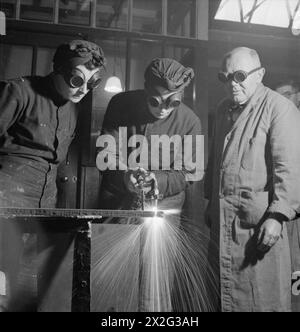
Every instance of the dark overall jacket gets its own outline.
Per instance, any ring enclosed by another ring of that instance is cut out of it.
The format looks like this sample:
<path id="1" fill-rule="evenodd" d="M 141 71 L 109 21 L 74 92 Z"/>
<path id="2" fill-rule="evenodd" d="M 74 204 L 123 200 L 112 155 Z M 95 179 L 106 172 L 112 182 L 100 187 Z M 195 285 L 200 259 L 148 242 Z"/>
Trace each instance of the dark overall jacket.
<path id="1" fill-rule="evenodd" d="M 0 207 L 46 208 L 54 208 L 56 203 L 56 177 L 58 164 L 64 160 L 73 137 L 77 119 L 77 111 L 73 103 L 62 100 L 53 86 L 52 75 L 45 77 L 25 77 L 4 82 L 0 82 Z M 28 260 L 35 245 L 34 235 L 24 237 L 26 232 L 26 223 L 0 222 L 0 270 L 4 271 L 12 292 L 17 292 L 17 288 L 20 263 L 22 254 Z M 18 296 L 17 301 L 23 300 Z M 11 300 L 15 295 L 11 294 Z"/>
<path id="2" fill-rule="evenodd" d="M 147 161 L 143 160 L 143 154 L 141 154 L 139 161 L 143 164 L 144 168 L 155 173 L 158 183 L 159 191 L 162 196 L 172 202 L 171 205 L 176 205 L 176 195 L 178 208 L 181 208 L 184 200 L 184 191 L 189 182 L 186 175 L 196 171 L 186 162 L 183 168 L 178 170 L 174 169 L 174 163 L 177 157 L 176 152 L 173 145 L 170 146 L 170 161 L 166 170 L 162 170 L 161 160 L 156 170 L 151 169 L 151 136 L 155 135 L 159 136 L 164 135 L 171 137 L 178 134 L 183 142 L 184 135 L 190 135 L 194 138 L 201 133 L 201 127 L 199 118 L 186 105 L 182 104 L 176 109 L 166 118 L 162 119 L 158 119 L 152 116 L 148 109 L 146 102 L 147 98 L 144 90 L 137 90 L 116 95 L 110 102 L 103 122 L 102 135 L 110 135 L 115 138 L 117 142 L 120 140 L 119 133 L 119 127 L 126 128 L 126 137 L 121 144 L 128 144 L 130 138 L 136 135 L 143 135 L 147 142 Z M 129 208 L 134 198 L 126 189 L 124 182 L 124 171 L 116 170 L 108 170 L 103 173 L 101 192 L 101 203 L 104 208 L 110 208 L 114 209 L 124 207 Z M 153 154 L 162 157 L 163 153 L 161 145 Z M 128 157 L 135 148 L 135 146 L 125 148 Z M 194 143 L 192 154 L 195 158 L 196 151 L 196 147 Z"/>
<path id="3" fill-rule="evenodd" d="M 77 119 L 77 111 L 73 103 L 63 101 L 54 88 L 51 75 L 46 77 L 27 77 L 0 83 L 0 204 L 5 206 L 24 207 L 54 207 L 56 198 L 56 185 L 55 185 L 57 166 L 66 157 L 67 151 L 73 137 Z"/>

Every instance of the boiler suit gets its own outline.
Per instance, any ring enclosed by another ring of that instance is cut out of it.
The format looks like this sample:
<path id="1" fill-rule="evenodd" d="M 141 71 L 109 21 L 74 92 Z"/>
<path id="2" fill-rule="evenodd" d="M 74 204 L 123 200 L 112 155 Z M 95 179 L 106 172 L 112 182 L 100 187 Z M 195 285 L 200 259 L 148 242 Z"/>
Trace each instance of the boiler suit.
<path id="1" fill-rule="evenodd" d="M 218 259 L 222 311 L 290 311 L 291 291 L 291 266 L 286 226 L 284 222 L 281 236 L 276 244 L 265 254 L 258 251 L 256 241 L 259 228 L 269 214 L 278 213 L 285 216 L 289 221 L 293 219 L 300 207 L 300 114 L 294 105 L 283 97 L 261 84 L 260 84 L 245 108 L 233 124 L 231 118 L 230 102 L 226 100 L 221 103 L 217 111 L 215 129 L 205 182 L 206 197 L 209 201 L 208 214 L 211 224 L 211 240 L 214 245 L 211 255 Z"/>

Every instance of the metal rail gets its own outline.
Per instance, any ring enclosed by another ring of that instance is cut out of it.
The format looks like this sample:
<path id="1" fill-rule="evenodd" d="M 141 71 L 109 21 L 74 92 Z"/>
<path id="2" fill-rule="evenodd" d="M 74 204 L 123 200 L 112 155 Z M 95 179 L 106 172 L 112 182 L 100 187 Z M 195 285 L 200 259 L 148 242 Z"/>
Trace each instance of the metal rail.
<path id="1" fill-rule="evenodd" d="M 164 217 L 164 211 L 155 211 L 133 210 L 126 210 L 88 209 L 70 209 L 48 208 L 22 208 L 2 207 L 0 210 L 0 217 L 5 218 L 24 217 L 24 218 L 28 217 L 31 218 L 36 217 L 40 218 L 45 217 L 52 217 L 72 219 L 72 218 L 79 219 L 89 219 L 89 221 L 94 220 L 100 219 L 103 217 L 130 217 L 143 218 Z"/>

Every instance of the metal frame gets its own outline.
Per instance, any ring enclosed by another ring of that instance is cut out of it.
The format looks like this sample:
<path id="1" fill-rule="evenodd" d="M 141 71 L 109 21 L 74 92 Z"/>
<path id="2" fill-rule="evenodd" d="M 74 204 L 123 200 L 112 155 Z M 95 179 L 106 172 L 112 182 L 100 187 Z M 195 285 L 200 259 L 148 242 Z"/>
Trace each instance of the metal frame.
<path id="1" fill-rule="evenodd" d="M 167 36 L 168 20 L 168 0 L 162 0 L 162 35 Z"/>
<path id="2" fill-rule="evenodd" d="M 59 22 L 59 0 L 55 0 L 54 7 L 54 19 L 53 23 L 56 24 L 60 23 Z"/>
<path id="3" fill-rule="evenodd" d="M 222 0 L 210 0 L 209 13 L 209 23 L 210 31 L 221 31 L 224 33 L 229 33 L 233 34 L 237 32 L 242 33 L 248 33 L 252 35 L 256 34 L 259 38 L 261 37 L 272 36 L 289 38 L 293 40 L 298 39 L 298 36 L 292 36 L 290 29 L 293 25 L 293 21 L 300 6 L 300 0 L 299 0 L 293 13 L 289 6 L 289 0 L 285 0 L 287 9 L 287 13 L 290 20 L 289 27 L 285 28 L 280 27 L 270 26 L 259 24 L 251 24 L 251 20 L 255 11 L 267 0 L 258 0 L 254 1 L 252 8 L 248 13 L 244 13 L 242 15 L 241 22 L 234 22 L 223 20 L 214 20 L 215 15 L 220 6 Z M 241 1 L 239 1 L 240 7 L 240 12 L 243 12 L 243 7 Z M 211 40 L 214 40 L 213 35 Z"/>
<path id="4" fill-rule="evenodd" d="M 20 20 L 20 16 L 21 4 L 21 0 L 16 0 L 16 16 L 15 14 L 16 20 Z"/>
<path id="5" fill-rule="evenodd" d="M 167 37 L 165 36 L 174 37 L 167 34 L 168 16 L 168 0 L 162 0 L 162 34 L 155 34 L 155 36 L 162 36 Z M 101 28 L 96 26 L 97 2 L 97 0 L 91 0 L 90 4 L 91 8 L 90 13 L 90 26 L 84 26 L 70 25 L 74 28 L 76 26 L 82 28 L 105 29 L 101 27 Z M 133 0 L 128 0 L 128 19 L 127 30 L 122 30 L 120 31 L 132 32 L 133 8 Z M 47 24 L 53 24 L 63 26 L 63 25 L 59 23 L 59 0 L 53 0 L 53 11 L 54 13 L 53 22 L 47 22 Z M 32 22 L 29 20 L 25 20 L 20 18 L 21 0 L 16 0 L 16 11 L 15 20 L 25 22 Z M 195 31 L 197 31 L 199 20 L 199 12 L 197 8 L 201 6 L 203 1 L 207 2 L 207 0 L 196 0 L 196 9 L 195 14 L 196 16 L 195 27 Z M 194 40 L 201 37 L 197 32 L 195 36 L 196 37 L 189 37 L 173 36 L 176 38 L 181 38 Z M 109 30 L 113 30 L 110 27 Z"/>

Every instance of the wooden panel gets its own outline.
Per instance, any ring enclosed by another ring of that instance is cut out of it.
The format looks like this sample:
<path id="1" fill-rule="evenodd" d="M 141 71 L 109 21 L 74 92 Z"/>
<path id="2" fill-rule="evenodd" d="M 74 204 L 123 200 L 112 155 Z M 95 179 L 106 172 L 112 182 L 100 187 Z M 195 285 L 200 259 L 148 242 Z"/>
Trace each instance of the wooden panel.
<path id="1" fill-rule="evenodd" d="M 99 199 L 101 180 L 101 175 L 97 168 L 95 167 L 82 167 L 81 182 L 81 207 L 87 209 L 95 209 L 100 207 L 99 203 L 100 203 Z"/>

